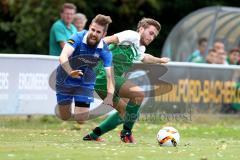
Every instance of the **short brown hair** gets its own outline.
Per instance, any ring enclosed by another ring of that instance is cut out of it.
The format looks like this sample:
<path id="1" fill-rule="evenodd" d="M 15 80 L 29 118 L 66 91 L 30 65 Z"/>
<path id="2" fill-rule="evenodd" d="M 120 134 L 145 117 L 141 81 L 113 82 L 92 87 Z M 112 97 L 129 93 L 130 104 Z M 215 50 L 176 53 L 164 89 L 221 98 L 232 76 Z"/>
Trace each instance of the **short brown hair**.
<path id="1" fill-rule="evenodd" d="M 74 22 L 78 19 L 82 20 L 85 24 L 87 21 L 87 17 L 82 13 L 78 13 L 74 15 L 74 17 L 73 22 Z"/>
<path id="2" fill-rule="evenodd" d="M 207 42 L 207 38 L 203 37 L 204 38 L 200 38 L 198 41 L 198 44 L 199 46 L 203 44 L 201 43 Z"/>
<path id="3" fill-rule="evenodd" d="M 110 16 L 106 16 L 101 14 L 98 14 L 92 21 L 91 23 L 97 23 L 97 24 L 102 26 L 105 27 L 104 31 L 106 32 L 110 23 L 112 23 L 112 20 Z"/>
<path id="4" fill-rule="evenodd" d="M 237 52 L 240 53 L 240 50 L 238 48 L 234 48 L 229 51 L 229 55 L 233 53 L 233 52 Z"/>
<path id="5" fill-rule="evenodd" d="M 144 18 L 140 20 L 137 27 L 137 30 L 138 32 L 141 27 L 145 28 L 144 29 L 149 27 L 150 25 L 154 26 L 159 32 L 161 30 L 161 26 L 159 22 L 151 18 Z"/>
<path id="6" fill-rule="evenodd" d="M 213 52 L 217 52 L 216 49 L 212 48 L 211 47 L 208 51 L 208 53 Z"/>
<path id="7" fill-rule="evenodd" d="M 76 6 L 72 3 L 65 3 L 62 5 L 61 12 L 62 13 L 63 13 L 65 9 L 74 9 L 76 12 Z"/>

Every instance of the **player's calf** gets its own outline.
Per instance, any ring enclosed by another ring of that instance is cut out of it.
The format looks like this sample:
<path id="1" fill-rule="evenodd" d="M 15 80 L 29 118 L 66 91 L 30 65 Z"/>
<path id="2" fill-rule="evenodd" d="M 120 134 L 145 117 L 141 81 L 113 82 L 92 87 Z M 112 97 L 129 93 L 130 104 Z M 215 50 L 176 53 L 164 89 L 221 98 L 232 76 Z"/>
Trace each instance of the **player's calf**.
<path id="1" fill-rule="evenodd" d="M 89 109 L 90 105 L 89 103 L 81 102 L 75 102 L 74 116 L 74 120 L 80 124 L 82 124 L 88 119 L 89 115 Z"/>
<path id="2" fill-rule="evenodd" d="M 55 110 L 55 115 L 60 119 L 65 121 L 70 119 L 72 115 L 71 112 L 71 105 L 56 105 Z"/>

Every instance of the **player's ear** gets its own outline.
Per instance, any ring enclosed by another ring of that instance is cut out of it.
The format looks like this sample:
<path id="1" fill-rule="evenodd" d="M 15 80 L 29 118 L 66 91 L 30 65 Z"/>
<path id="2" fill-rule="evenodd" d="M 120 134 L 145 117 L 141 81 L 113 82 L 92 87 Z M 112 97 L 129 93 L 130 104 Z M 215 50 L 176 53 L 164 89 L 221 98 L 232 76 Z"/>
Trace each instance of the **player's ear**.
<path id="1" fill-rule="evenodd" d="M 142 27 L 139 28 L 139 33 L 142 33 L 144 30 L 144 28 Z"/>
<path id="2" fill-rule="evenodd" d="M 107 34 L 107 32 L 104 32 L 103 35 L 104 38 Z"/>
<path id="3" fill-rule="evenodd" d="M 90 30 L 92 24 L 90 24 L 88 30 Z"/>

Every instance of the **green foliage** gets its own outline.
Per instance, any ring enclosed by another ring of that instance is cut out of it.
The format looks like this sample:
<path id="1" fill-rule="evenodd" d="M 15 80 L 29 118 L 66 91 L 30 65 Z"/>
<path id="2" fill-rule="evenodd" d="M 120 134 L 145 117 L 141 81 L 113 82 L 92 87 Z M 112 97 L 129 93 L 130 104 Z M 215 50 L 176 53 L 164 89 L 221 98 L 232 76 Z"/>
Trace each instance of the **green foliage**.
<path id="1" fill-rule="evenodd" d="M 96 14 L 100 13 L 112 16 L 113 22 L 110 26 L 108 34 L 112 34 L 127 29 L 136 29 L 137 22 L 143 17 L 151 17 L 159 20 L 163 27 L 159 37 L 155 41 L 154 43 L 149 46 L 149 51 L 155 53 L 154 55 L 160 55 L 161 47 L 169 32 L 178 21 L 191 12 L 197 9 L 211 5 L 220 5 L 239 6 L 240 2 L 238 1 L 229 1 L 227 2 L 222 0 L 210 1 L 203 1 L 197 0 L 193 3 L 189 0 L 175 0 L 171 1 L 153 0 L 100 0 L 96 1 L 76 0 L 68 0 L 77 6 L 78 11 L 86 14 L 89 20 L 88 25 L 91 20 Z M 48 54 L 49 33 L 51 26 L 59 17 L 59 10 L 62 4 L 67 1 L 63 0 L 7 0 L 0 0 L 0 36 L 4 37 L 0 44 L 0 52 L 15 53 L 40 54 Z"/>
<path id="2" fill-rule="evenodd" d="M 0 7 L 5 8 L 5 12 L 1 13 L 2 17 L 0 17 L 0 36 L 5 37 L 4 41 L 0 43 L 0 52 L 26 53 L 29 54 L 47 54 L 48 52 L 49 33 L 51 26 L 55 20 L 59 19 L 59 9 L 65 1 L 61 0 L 27 0 L 23 1 L 17 0 L 9 0 Z M 158 9 L 158 2 L 154 0 L 100 0 L 96 2 L 92 1 L 74 0 L 68 1 L 73 3 L 77 6 L 78 12 L 82 12 L 86 14 L 89 20 L 88 24 L 95 15 L 99 13 L 105 14 L 111 16 L 113 20 L 113 24 L 110 26 L 109 33 L 110 34 L 121 31 L 125 29 L 134 29 L 138 20 L 143 16 L 145 16 L 144 12 L 138 9 L 145 7 L 143 6 L 147 4 L 153 8 Z"/>
<path id="3" fill-rule="evenodd" d="M 13 52 L 21 53 L 44 54 L 48 53 L 48 35 L 49 29 L 51 25 L 51 21 L 57 17 L 58 11 L 49 8 L 49 5 L 55 5 L 59 3 L 59 1 L 55 1 L 47 0 L 43 1 L 31 0 L 27 0 L 23 1 L 9 1 L 8 8 L 9 9 L 6 14 L 12 17 L 11 21 L 5 22 L 0 23 L 0 30 L 10 33 L 14 33 L 14 37 L 5 37 L 7 42 L 4 47 L 8 48 L 8 44 L 13 44 L 15 48 L 11 48 Z"/>

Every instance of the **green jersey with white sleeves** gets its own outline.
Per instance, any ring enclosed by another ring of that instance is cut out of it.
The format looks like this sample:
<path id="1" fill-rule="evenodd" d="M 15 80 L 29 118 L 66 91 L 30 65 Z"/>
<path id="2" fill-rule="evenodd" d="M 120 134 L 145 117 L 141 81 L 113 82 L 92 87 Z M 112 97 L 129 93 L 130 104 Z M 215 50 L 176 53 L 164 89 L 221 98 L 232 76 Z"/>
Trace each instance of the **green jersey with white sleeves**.
<path id="1" fill-rule="evenodd" d="M 112 65 L 114 69 L 115 88 L 114 101 L 116 102 L 119 100 L 118 93 L 122 85 L 126 82 L 126 77 L 125 79 L 122 75 L 129 70 L 132 66 L 134 62 L 139 62 L 144 58 L 145 46 L 141 46 L 140 43 L 140 36 L 138 32 L 130 30 L 127 30 L 122 32 L 115 34 L 118 38 L 119 42 L 118 44 L 111 44 L 110 43 L 109 48 L 112 53 L 113 58 L 112 59 Z M 102 98 L 106 97 L 107 93 L 107 85 L 106 74 L 103 66 L 100 62 L 96 68 L 96 81 L 95 90 L 101 98 Z"/>
<path id="2" fill-rule="evenodd" d="M 144 53 L 146 49 L 145 46 L 140 45 L 140 36 L 138 32 L 130 30 L 125 30 L 127 31 L 120 32 L 116 34 L 114 34 L 118 37 L 119 43 L 117 44 L 113 44 L 109 45 L 109 49 L 110 49 L 113 55 L 113 60 L 114 72 L 115 76 L 122 76 L 123 73 L 129 70 L 129 68 L 131 68 L 134 62 L 141 62 L 141 61 L 144 57 Z M 103 64 L 99 64 L 97 68 L 99 74 L 97 74 L 97 78 L 105 78 L 105 71 L 102 65 Z"/>

